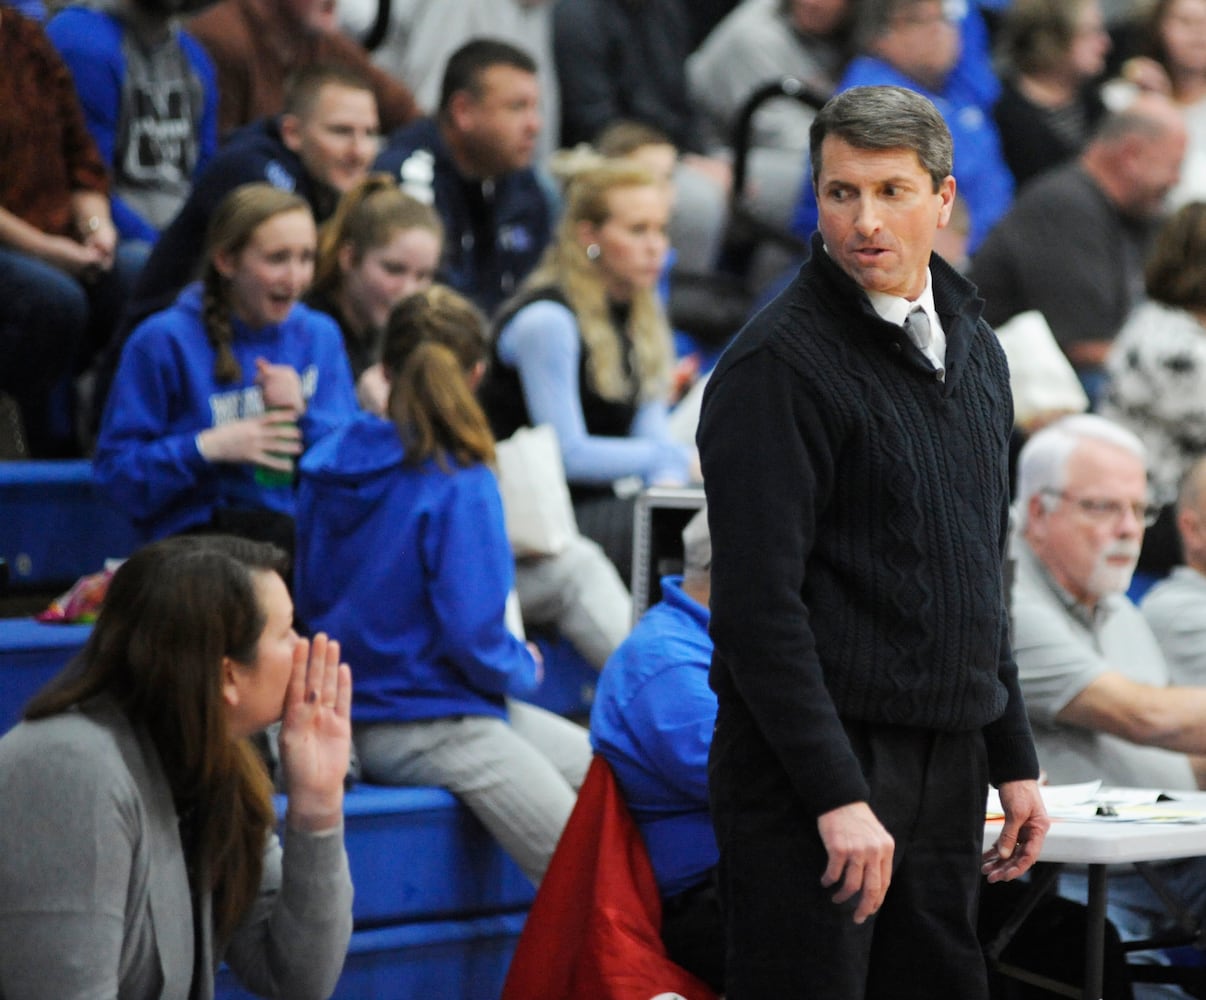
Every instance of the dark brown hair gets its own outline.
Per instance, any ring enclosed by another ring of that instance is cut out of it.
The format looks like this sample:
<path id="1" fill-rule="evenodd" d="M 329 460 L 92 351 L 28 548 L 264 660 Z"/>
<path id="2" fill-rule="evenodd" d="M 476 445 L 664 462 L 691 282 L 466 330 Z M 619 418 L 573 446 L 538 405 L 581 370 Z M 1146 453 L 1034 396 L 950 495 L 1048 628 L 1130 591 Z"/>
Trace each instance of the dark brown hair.
<path id="1" fill-rule="evenodd" d="M 264 765 L 248 741 L 230 738 L 221 685 L 223 657 L 253 665 L 265 618 L 254 586 L 254 573 L 283 571 L 286 555 L 273 545 L 218 534 L 169 538 L 138 550 L 115 572 L 94 629 L 80 654 L 25 707 L 24 718 L 31 720 L 53 716 L 100 694 L 113 699 L 135 727 L 147 734 L 156 751 L 183 825 L 186 860 L 192 879 L 207 872 L 209 882 L 196 888 L 212 891 L 215 939 L 224 943 L 256 897 L 261 882 L 264 845 L 275 820 L 271 783 Z"/>
<path id="2" fill-rule="evenodd" d="M 1145 285 L 1148 297 L 1165 305 L 1188 310 L 1206 310 L 1206 201 L 1186 203 L 1164 223 L 1155 240 L 1145 266 Z"/>

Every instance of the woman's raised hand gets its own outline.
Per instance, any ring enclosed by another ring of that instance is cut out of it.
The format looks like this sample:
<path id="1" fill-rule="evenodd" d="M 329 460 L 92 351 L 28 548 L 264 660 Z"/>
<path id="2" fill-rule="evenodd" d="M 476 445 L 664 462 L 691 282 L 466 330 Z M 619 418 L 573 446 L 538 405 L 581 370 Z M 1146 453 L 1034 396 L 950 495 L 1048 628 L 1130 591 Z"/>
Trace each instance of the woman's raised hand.
<path id="1" fill-rule="evenodd" d="M 300 639 L 294 651 L 293 670 L 288 687 L 279 741 L 285 791 L 288 797 L 287 825 L 293 829 L 315 832 L 333 828 L 341 822 L 344 784 L 349 764 L 351 737 L 350 711 L 351 697 L 351 674 L 348 665 L 339 661 L 339 643 L 319 632 L 310 643 Z"/>

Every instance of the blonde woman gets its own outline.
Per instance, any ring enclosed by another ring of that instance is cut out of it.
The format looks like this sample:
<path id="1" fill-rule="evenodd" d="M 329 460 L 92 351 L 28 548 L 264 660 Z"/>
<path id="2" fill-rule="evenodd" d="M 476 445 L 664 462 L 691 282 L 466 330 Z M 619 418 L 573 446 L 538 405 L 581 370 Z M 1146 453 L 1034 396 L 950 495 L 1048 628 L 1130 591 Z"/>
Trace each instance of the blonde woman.
<path id="1" fill-rule="evenodd" d="M 519 295 L 501 311 L 492 367 L 481 394 L 497 438 L 506 438 L 521 426 L 548 423 L 555 428 L 581 531 L 601 544 L 626 580 L 631 574 L 631 503 L 617 499 L 613 483 L 634 478 L 646 484 L 684 485 L 691 478 L 692 454 L 670 437 L 667 422 L 667 396 L 673 359 L 672 337 L 655 289 L 668 249 L 666 229 L 671 199 L 665 185 L 641 166 L 621 160 L 589 165 L 569 181 L 566 207 L 554 240 Z"/>

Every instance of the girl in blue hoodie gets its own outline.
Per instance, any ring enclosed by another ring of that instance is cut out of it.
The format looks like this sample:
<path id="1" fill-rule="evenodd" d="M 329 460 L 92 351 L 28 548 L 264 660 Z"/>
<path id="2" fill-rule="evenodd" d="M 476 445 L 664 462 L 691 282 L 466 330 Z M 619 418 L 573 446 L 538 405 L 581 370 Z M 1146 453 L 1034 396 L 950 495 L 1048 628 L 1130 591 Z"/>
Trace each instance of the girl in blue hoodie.
<path id="1" fill-rule="evenodd" d="M 238 187 L 222 202 L 211 221 L 203 281 L 186 288 L 172 306 L 140 323 L 125 345 L 103 417 L 94 460 L 96 484 L 152 539 L 185 531 L 220 530 L 270 541 L 292 550 L 295 460 L 304 449 L 359 411 L 340 332 L 331 319 L 298 302 L 313 276 L 316 239 L 315 224 L 308 204 L 298 196 L 259 182 Z"/>
<path id="2" fill-rule="evenodd" d="M 390 315 L 382 359 L 391 384 L 387 417 L 364 413 L 310 449 L 301 461 L 295 589 L 299 615 L 315 629 L 339 630 L 347 659 L 358 672 L 353 703 L 354 735 L 365 779 L 381 784 L 447 786 L 476 814 L 535 884 L 542 878 L 591 757 L 586 731 L 562 718 L 511 698 L 533 692 L 543 676 L 537 652 L 507 630 L 503 613 L 515 574 L 493 462 L 494 440 L 473 392 L 486 355 L 485 322 L 474 306 L 453 291 L 437 286 L 403 300 Z"/>

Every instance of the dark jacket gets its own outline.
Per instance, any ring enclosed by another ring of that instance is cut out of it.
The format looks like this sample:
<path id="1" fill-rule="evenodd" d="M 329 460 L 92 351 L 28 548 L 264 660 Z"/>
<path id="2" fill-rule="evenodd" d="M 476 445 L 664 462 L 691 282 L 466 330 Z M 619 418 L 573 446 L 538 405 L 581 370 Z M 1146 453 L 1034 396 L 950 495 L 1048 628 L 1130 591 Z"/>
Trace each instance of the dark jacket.
<path id="1" fill-rule="evenodd" d="M 462 176 L 442 138 L 436 120 L 426 118 L 394 133 L 378 158 L 374 169 L 392 174 L 405 191 L 433 202 L 445 226 L 444 254 L 437 279 L 465 295 L 488 314 L 515 291 L 540 258 L 553 228 L 549 200 L 534 170 L 529 168 L 506 173 L 486 182 Z"/>
<path id="2" fill-rule="evenodd" d="M 944 382 L 899 327 L 878 317 L 865 294 L 826 254 L 817 235 L 810 258 L 789 288 L 751 321 L 719 362 L 705 394 L 699 436 L 713 542 L 711 630 L 716 649 L 711 678 L 721 706 L 739 703 L 782 763 L 795 792 L 813 815 L 869 797 L 866 782 L 842 724 L 856 722 L 950 732 L 983 730 L 993 782 L 1036 777 L 1037 765 L 1008 636 L 1002 565 L 1009 506 L 1006 448 L 1013 419 L 1006 360 L 972 287 L 936 256 L 931 261 L 935 304 L 948 338 Z"/>

